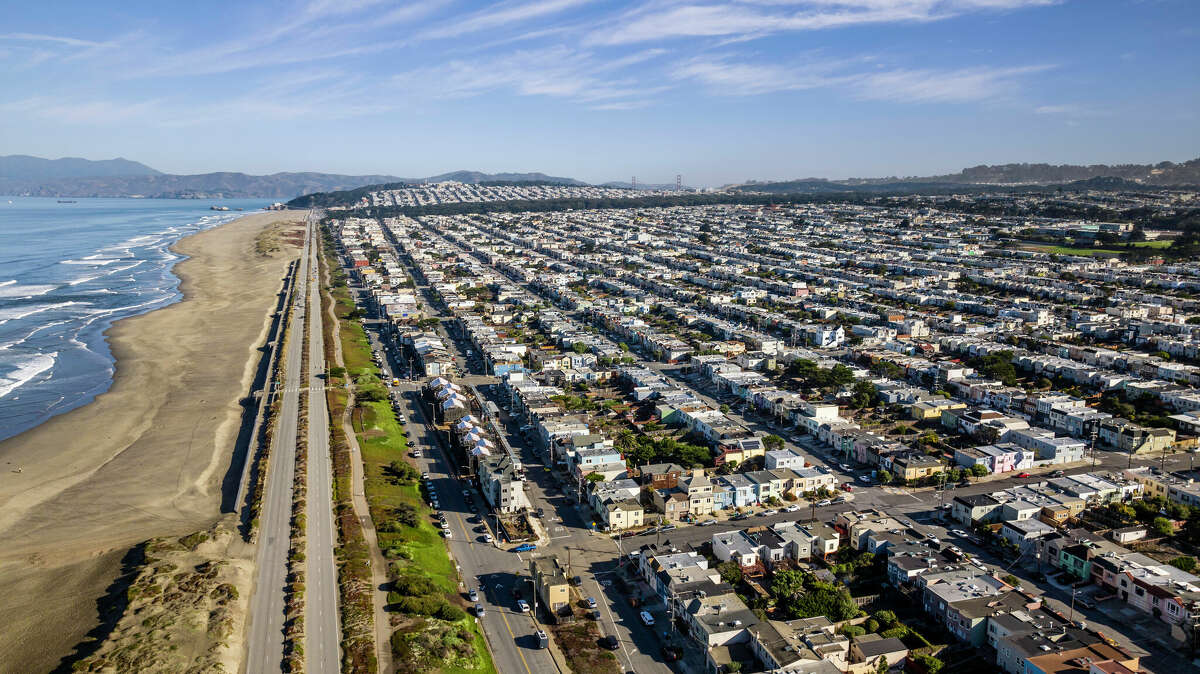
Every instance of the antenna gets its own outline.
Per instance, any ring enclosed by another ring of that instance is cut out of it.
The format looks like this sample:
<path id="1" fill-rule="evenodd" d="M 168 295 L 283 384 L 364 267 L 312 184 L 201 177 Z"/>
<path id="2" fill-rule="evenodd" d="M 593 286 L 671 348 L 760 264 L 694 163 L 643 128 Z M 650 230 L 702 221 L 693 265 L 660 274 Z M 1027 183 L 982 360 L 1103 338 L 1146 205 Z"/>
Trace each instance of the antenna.
<path id="1" fill-rule="evenodd" d="M 677 174 L 675 178 L 675 186 L 677 191 L 680 191 L 682 187 L 682 178 L 681 174 Z"/>
<path id="2" fill-rule="evenodd" d="M 633 176 L 631 181 L 632 189 L 635 190 L 637 189 L 637 177 Z"/>

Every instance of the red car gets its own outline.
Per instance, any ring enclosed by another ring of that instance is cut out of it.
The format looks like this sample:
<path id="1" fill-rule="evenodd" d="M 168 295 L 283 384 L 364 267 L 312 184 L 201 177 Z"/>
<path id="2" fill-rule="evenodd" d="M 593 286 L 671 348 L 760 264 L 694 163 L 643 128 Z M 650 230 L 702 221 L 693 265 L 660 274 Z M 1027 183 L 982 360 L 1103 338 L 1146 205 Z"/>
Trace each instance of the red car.
<path id="1" fill-rule="evenodd" d="M 1027 478 L 1031 477 L 1031 474 L 1027 472 L 1023 472 L 1017 475 L 1018 478 Z"/>
<path id="2" fill-rule="evenodd" d="M 851 492 L 853 491 L 853 487 L 854 486 L 849 483 L 844 483 L 841 485 L 841 489 L 847 492 Z"/>

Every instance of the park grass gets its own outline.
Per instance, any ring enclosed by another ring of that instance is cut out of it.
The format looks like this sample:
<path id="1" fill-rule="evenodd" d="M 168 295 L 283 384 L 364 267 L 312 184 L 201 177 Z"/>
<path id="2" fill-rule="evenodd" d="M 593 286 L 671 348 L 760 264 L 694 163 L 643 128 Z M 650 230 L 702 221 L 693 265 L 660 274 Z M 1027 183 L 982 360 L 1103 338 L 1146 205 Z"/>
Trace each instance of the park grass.
<path id="1" fill-rule="evenodd" d="M 1123 246 L 1111 248 L 1099 247 L 1084 248 L 1067 246 L 1032 244 L 1021 245 L 1023 249 L 1052 254 L 1086 256 L 1115 256 L 1128 251 Z M 1168 239 L 1151 241 L 1136 242 L 1132 245 L 1137 248 L 1166 249 L 1171 245 L 1172 241 Z"/>

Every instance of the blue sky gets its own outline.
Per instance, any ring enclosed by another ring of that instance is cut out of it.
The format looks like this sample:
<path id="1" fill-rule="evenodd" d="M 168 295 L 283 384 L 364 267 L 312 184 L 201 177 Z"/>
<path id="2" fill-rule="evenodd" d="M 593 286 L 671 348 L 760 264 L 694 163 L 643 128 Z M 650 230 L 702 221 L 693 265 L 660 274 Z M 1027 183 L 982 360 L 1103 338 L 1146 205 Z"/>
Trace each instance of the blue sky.
<path id="1" fill-rule="evenodd" d="M 418 177 L 456 169 L 545 172 L 597 182 L 638 176 L 642 182 L 670 182 L 680 172 L 689 185 L 714 185 L 751 179 L 935 174 L 977 164 L 1006 162 L 1101 163 L 1180 161 L 1200 156 L 1200 2 L 1193 0 L 508 0 L 502 2 L 338 0 L 182 3 L 122 1 L 9 4 L 0 28 L 0 154 L 133 158 L 167 172 L 244 171 L 254 173 L 302 170 Z"/>

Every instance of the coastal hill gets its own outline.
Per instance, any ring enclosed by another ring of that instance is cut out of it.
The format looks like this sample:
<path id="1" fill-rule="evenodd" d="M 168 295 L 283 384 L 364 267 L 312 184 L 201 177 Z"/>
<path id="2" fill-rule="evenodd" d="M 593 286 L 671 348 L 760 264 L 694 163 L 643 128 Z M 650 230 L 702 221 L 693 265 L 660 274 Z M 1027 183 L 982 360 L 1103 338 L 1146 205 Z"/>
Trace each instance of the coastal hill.
<path id="1" fill-rule="evenodd" d="M 729 190 L 780 193 L 815 193 L 835 191 L 853 192 L 902 191 L 917 191 L 967 185 L 982 186 L 1063 185 L 1077 184 L 1080 188 L 1101 189 L 1135 189 L 1147 187 L 1186 186 L 1200 186 L 1200 158 L 1180 163 L 1166 161 L 1155 164 L 1090 165 L 1012 164 L 974 166 L 952 174 L 918 177 L 853 178 L 842 180 L 811 178 L 786 181 L 761 182 L 755 181 L 727 186 Z"/>
<path id="2" fill-rule="evenodd" d="M 0 156 L 0 179 L 34 180 L 88 177 L 161 175 L 159 171 L 138 162 L 120 158 L 96 161 L 71 157 L 56 159 L 48 159 L 26 155 Z"/>
<path id="3" fill-rule="evenodd" d="M 587 184 L 574 179 L 549 176 L 542 173 L 505 173 L 489 174 L 476 171 L 458 171 L 425 178 L 404 178 L 386 175 L 346 175 L 311 172 L 286 172 L 267 175 L 252 175 L 234 172 L 220 172 L 188 175 L 166 174 L 140 163 L 123 159 L 96 161 L 73 158 L 51 160 L 23 155 L 0 156 L 0 194 L 17 196 L 72 197 L 217 198 L 263 198 L 288 199 L 311 193 L 347 190 L 371 184 L 455 181 L 473 183 L 492 181 L 503 182 L 538 182 L 577 185 Z"/>

